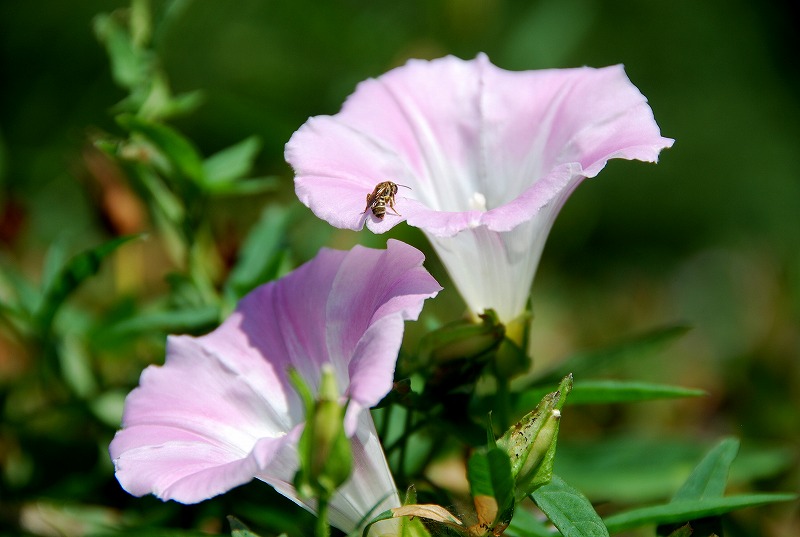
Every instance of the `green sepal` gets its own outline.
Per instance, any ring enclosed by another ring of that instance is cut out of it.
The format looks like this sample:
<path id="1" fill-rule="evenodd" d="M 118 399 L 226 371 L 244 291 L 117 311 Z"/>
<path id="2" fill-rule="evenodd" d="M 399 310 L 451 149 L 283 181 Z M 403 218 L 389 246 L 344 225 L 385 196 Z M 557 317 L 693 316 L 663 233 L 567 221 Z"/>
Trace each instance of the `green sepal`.
<path id="1" fill-rule="evenodd" d="M 472 387 L 488 363 L 492 361 L 505 336 L 505 329 L 493 311 L 489 310 L 481 316 L 481 322 L 457 321 L 446 325 L 428 334 L 422 338 L 415 362 L 405 367 L 411 371 L 424 371 L 427 379 L 424 395 L 429 395 L 438 400 L 442 394 L 451 393 L 463 387 Z"/>
<path id="2" fill-rule="evenodd" d="M 487 310 L 480 318 L 480 323 L 464 320 L 452 322 L 424 336 L 420 344 L 419 359 L 423 366 L 434 366 L 449 363 L 458 360 L 466 360 L 478 357 L 497 349 L 505 335 L 505 328 L 492 310 Z"/>

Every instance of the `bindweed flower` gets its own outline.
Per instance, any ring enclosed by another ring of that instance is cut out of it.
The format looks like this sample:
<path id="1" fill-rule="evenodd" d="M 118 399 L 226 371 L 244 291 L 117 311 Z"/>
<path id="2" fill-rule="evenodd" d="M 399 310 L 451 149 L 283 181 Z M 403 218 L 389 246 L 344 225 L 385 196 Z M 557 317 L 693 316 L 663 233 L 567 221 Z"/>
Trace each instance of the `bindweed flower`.
<path id="1" fill-rule="evenodd" d="M 362 81 L 337 115 L 311 117 L 293 136 L 286 147 L 286 158 L 295 170 L 296 195 L 318 216 L 336 227 L 358 230 L 365 225 L 380 234 L 403 220 L 425 232 L 474 315 L 492 307 L 505 324 L 525 313 L 531 285 L 549 229 L 569 195 L 584 178 L 596 176 L 610 158 L 621 158 L 655 162 L 661 149 L 672 146 L 673 140 L 662 137 L 645 98 L 630 81 L 620 65 L 600 69 L 586 68 L 512 72 L 495 67 L 483 53 L 469 62 L 451 56 L 431 61 L 414 60 L 375 79 Z M 399 185 L 394 196 L 382 195 L 377 201 L 382 211 L 372 211 L 367 196 L 386 180 Z"/>
<path id="2" fill-rule="evenodd" d="M 162 499 L 190 503 L 202 501 L 257 478 L 269 483 L 279 492 L 313 512 L 314 507 L 299 498 L 292 485 L 298 466 L 297 444 L 304 426 L 304 406 L 289 381 L 287 370 L 292 367 L 316 394 L 324 367 L 330 367 L 349 404 L 344 418 L 345 432 L 352 442 L 353 470 L 349 480 L 330 498 L 330 523 L 346 532 L 356 529 L 366 515 L 401 505 L 368 409 L 391 390 L 395 363 L 406 320 L 417 319 L 425 299 L 435 296 L 441 288 L 422 266 L 423 255 L 411 246 L 390 240 L 385 251 L 356 247 L 349 251 L 322 250 L 317 256 L 282 279 L 257 288 L 242 300 L 236 310 L 218 329 L 202 337 L 169 336 L 165 365 L 148 367 L 141 376 L 140 384 L 126 399 L 122 426 L 109 447 L 120 485 L 136 496 L 152 493 Z"/>

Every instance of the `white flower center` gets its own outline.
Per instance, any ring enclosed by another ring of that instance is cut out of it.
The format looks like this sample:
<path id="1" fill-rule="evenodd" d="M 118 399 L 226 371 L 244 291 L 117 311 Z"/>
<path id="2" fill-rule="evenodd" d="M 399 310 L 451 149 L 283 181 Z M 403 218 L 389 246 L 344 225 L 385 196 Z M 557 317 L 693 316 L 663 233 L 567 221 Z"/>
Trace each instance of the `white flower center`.
<path id="1" fill-rule="evenodd" d="M 482 193 L 478 192 L 474 192 L 468 201 L 469 206 L 470 210 L 476 210 L 485 212 L 487 210 L 486 203 L 486 197 Z"/>

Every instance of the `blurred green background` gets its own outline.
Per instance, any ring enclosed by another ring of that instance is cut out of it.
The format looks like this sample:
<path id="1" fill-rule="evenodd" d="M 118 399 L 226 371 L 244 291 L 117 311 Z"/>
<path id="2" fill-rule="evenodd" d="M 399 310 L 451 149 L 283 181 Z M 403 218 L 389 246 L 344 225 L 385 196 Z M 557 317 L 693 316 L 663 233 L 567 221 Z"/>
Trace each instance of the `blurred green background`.
<path id="1" fill-rule="evenodd" d="M 800 393 L 800 73 L 796 67 L 798 11 L 788 3 L 727 0 L 658 2 L 581 0 L 443 0 L 310 2 L 197 0 L 155 4 L 154 49 L 175 93 L 202 90 L 203 102 L 194 112 L 169 121 L 208 155 L 255 134 L 262 142 L 253 175 L 278 177 L 278 188 L 257 195 L 221 197 L 205 209 L 219 255 L 214 278 L 222 279 L 264 207 L 294 204 L 291 172 L 283 160 L 283 144 L 309 116 L 335 113 L 360 79 L 378 75 L 412 57 L 434 58 L 448 53 L 470 59 L 482 50 L 501 68 L 528 69 L 623 63 L 630 78 L 647 97 L 664 135 L 677 141 L 657 165 L 612 161 L 598 178 L 585 182 L 567 203 L 552 231 L 534 287 L 534 322 L 531 350 L 538 368 L 547 369 L 578 350 L 600 347 L 656 327 L 680 322 L 693 328 L 685 337 L 647 361 L 630 360 L 611 376 L 698 387 L 710 393 L 703 399 L 577 409 L 563 424 L 563 458 L 578 460 L 587 445 L 613 456 L 631 452 L 619 494 L 605 493 L 577 463 L 562 469 L 597 502 L 621 502 L 667 497 L 681 481 L 648 473 L 647 455 L 654 447 L 695 454 L 724 435 L 741 437 L 746 479 L 734 485 L 750 490 L 797 490 Z M 221 531 L 224 514 L 235 513 L 255 523 L 281 517 L 289 531 L 303 516 L 260 484 L 251 484 L 222 499 L 191 507 L 130 498 L 118 488 L 104 450 L 114 431 L 120 397 L 135 385 L 142 367 L 162 361 L 164 328 L 121 340 L 103 336 L 111 321 L 127 318 L 170 292 L 166 276 L 181 268 L 168 254 L 147 210 L 128 185 L 122 172 L 92 145 L 95 139 L 120 134 L 112 108 L 127 94 L 113 82 L 106 52 L 91 30 L 94 16 L 128 4 L 124 1 L 0 2 L 0 253 L 3 305 L 43 281 L 59 260 L 119 235 L 150 230 L 150 239 L 124 246 L 79 290 L 58 322 L 83 337 L 63 338 L 64 356 L 82 356 L 73 385 L 89 372 L 90 397 L 66 398 L 41 378 L 39 353 L 4 323 L 0 329 L 0 529 L 44 535 L 83 535 L 99 527 L 144 524 Z M 284 241 L 289 267 L 311 258 L 320 246 L 382 245 L 387 237 L 332 230 L 300 207 Z M 732 535 L 794 535 L 800 532 L 796 502 L 736 513 L 731 519 Z M 446 289 L 420 324 L 449 320 L 461 306 L 455 290 Z M 429 269 L 444 283 L 447 277 L 419 233 L 401 225 L 390 233 L 428 251 Z"/>

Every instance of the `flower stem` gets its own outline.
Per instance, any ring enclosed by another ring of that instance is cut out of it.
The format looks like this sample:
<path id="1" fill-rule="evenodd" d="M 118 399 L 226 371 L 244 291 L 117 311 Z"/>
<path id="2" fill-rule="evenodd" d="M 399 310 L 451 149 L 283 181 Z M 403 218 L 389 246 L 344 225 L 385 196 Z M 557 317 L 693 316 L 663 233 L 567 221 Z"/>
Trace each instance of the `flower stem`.
<path id="1" fill-rule="evenodd" d="M 328 523 L 329 499 L 327 493 L 322 493 L 318 499 L 317 506 L 317 517 L 315 529 L 315 537 L 330 537 L 330 527 Z"/>
<path id="2" fill-rule="evenodd" d="M 404 479 L 406 475 L 406 462 L 408 442 L 412 433 L 414 425 L 414 421 L 413 410 L 410 408 L 406 408 L 406 416 L 403 434 L 403 442 L 400 447 L 399 464 L 398 463 L 400 477 Z"/>
<path id="3" fill-rule="evenodd" d="M 496 387 L 494 411 L 501 431 L 505 431 L 510 425 L 510 409 L 510 384 L 509 379 L 504 376 L 499 374 L 495 374 L 496 383 Z"/>

